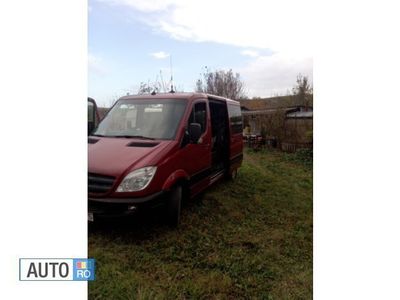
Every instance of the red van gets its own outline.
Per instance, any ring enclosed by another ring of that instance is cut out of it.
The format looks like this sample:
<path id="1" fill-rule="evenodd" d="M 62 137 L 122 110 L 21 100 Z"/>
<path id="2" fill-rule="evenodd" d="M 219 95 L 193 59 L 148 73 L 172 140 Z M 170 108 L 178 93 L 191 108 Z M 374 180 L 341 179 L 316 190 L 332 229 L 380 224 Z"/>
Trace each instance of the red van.
<path id="1" fill-rule="evenodd" d="M 118 100 L 88 138 L 88 186 L 89 220 L 109 216 L 129 215 L 144 207 L 166 203 L 166 215 L 169 225 L 177 226 L 180 219 L 181 202 L 184 197 L 193 197 L 220 179 L 227 177 L 235 177 L 243 159 L 242 120 L 239 102 L 216 96 L 199 93 L 169 93 L 165 94 L 126 96 Z"/>

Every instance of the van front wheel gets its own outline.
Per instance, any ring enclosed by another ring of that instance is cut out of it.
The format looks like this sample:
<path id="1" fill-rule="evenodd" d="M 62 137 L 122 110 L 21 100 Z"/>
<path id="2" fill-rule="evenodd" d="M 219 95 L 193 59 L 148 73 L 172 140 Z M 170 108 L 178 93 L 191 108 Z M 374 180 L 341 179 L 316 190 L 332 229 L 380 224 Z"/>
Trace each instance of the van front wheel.
<path id="1" fill-rule="evenodd" d="M 182 196 L 183 190 L 181 185 L 177 185 L 179 186 L 176 186 L 171 190 L 167 200 L 167 220 L 168 224 L 172 227 L 176 227 L 179 225 L 181 212 L 181 208 Z"/>

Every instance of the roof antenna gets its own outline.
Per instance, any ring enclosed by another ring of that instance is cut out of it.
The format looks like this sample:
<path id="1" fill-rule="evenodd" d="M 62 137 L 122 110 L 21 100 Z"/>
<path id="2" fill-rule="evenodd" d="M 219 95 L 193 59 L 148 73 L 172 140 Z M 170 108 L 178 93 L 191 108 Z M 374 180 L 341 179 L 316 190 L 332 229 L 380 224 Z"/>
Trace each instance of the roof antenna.
<path id="1" fill-rule="evenodd" d="M 171 88 L 170 93 L 175 93 L 173 86 L 173 73 L 172 69 L 173 71 L 172 66 L 172 56 L 170 53 L 170 64 L 171 80 Z"/>
<path id="2" fill-rule="evenodd" d="M 160 70 L 160 75 L 161 83 L 163 90 L 164 94 L 165 93 L 167 92 L 167 88 L 164 81 L 162 73 L 162 70 Z"/>

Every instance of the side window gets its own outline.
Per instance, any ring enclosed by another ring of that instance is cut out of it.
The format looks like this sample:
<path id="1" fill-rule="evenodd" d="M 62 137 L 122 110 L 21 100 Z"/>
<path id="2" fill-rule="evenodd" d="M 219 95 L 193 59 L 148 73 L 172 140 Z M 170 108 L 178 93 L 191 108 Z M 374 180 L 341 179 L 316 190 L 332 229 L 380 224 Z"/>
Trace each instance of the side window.
<path id="1" fill-rule="evenodd" d="M 242 132 L 242 119 L 241 110 L 239 105 L 236 105 L 228 104 L 228 110 L 231 126 L 231 130 L 233 134 L 243 133 Z"/>
<path id="2" fill-rule="evenodd" d="M 188 125 L 191 123 L 199 123 L 201 126 L 202 133 L 204 133 L 206 131 L 207 121 L 207 116 L 206 103 L 204 102 L 199 102 L 201 103 L 196 103 L 193 108 L 193 109 L 189 118 Z"/>

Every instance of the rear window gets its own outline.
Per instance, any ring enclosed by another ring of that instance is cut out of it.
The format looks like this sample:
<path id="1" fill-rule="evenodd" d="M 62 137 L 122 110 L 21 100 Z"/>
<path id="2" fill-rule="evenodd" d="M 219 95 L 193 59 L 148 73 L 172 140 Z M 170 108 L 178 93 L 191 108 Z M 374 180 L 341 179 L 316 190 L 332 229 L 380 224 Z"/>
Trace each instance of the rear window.
<path id="1" fill-rule="evenodd" d="M 231 130 L 232 134 L 235 134 L 242 133 L 243 130 L 242 125 L 242 119 L 241 110 L 239 105 L 235 105 L 231 104 L 228 103 L 228 110 L 230 121 Z"/>

